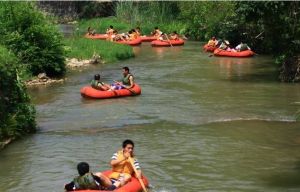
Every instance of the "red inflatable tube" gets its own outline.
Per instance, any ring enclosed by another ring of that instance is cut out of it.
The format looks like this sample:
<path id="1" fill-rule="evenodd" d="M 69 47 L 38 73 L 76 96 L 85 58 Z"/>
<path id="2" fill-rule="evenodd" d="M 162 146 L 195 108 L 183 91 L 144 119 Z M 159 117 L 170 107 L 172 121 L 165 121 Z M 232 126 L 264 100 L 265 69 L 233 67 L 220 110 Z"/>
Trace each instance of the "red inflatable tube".
<path id="1" fill-rule="evenodd" d="M 106 40 L 108 37 L 108 35 L 106 34 L 101 34 L 89 35 L 87 34 L 86 33 L 85 38 L 94 39 Z"/>
<path id="2" fill-rule="evenodd" d="M 165 40 L 156 40 L 151 42 L 152 47 L 153 46 L 162 47 L 167 47 L 171 46 L 172 43 L 172 46 L 179 46 L 184 45 L 184 40 L 180 39 L 176 40 L 169 40 L 171 41 Z"/>
<path id="3" fill-rule="evenodd" d="M 140 95 L 141 93 L 141 88 L 138 84 L 134 84 L 133 88 L 129 89 L 125 89 L 110 91 L 103 91 L 95 89 L 90 86 L 86 86 L 82 88 L 81 88 L 80 92 L 83 98 L 84 97 L 96 99 L 103 99 L 119 97 L 132 96 Z"/>
<path id="4" fill-rule="evenodd" d="M 138 192 L 142 191 L 142 187 L 139 181 L 136 177 L 132 177 L 130 181 L 125 185 L 113 191 L 114 192 Z M 75 192 L 106 192 L 108 191 L 100 190 L 78 190 Z M 149 183 L 147 178 L 144 175 L 142 179 L 146 187 L 148 187 Z M 107 176 L 109 176 L 111 172 L 112 171 L 104 171 L 103 174 Z"/>
<path id="5" fill-rule="evenodd" d="M 217 49 L 214 51 L 214 55 L 217 56 L 233 57 L 250 57 L 254 55 L 254 52 L 250 50 L 247 50 L 239 52 L 234 52 L 226 51 L 221 49 Z"/>
<path id="6" fill-rule="evenodd" d="M 203 47 L 203 49 L 207 52 L 215 52 L 213 51 L 217 48 L 216 47 L 208 46 L 208 44 L 205 44 Z"/>
<path id="7" fill-rule="evenodd" d="M 124 41 L 114 41 L 117 43 L 122 44 L 126 44 L 131 46 L 135 46 L 140 45 L 142 41 L 141 38 L 138 38 L 133 40 L 127 41 L 122 40 Z"/>
<path id="8" fill-rule="evenodd" d="M 143 43 L 144 42 L 151 42 L 158 39 L 156 38 L 158 37 L 152 36 L 142 36 L 140 37 Z"/>

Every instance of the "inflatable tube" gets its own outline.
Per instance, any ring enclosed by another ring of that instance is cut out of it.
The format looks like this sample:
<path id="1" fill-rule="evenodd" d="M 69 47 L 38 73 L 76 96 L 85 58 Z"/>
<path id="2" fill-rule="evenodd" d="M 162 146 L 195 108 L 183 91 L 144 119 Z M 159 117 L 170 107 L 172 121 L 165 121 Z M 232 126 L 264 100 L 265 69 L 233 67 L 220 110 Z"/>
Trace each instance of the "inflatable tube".
<path id="1" fill-rule="evenodd" d="M 139 38 L 129 41 L 114 41 L 117 43 L 122 44 L 126 44 L 131 46 L 135 46 L 140 45 L 142 41 L 141 38 Z"/>
<path id="2" fill-rule="evenodd" d="M 140 95 L 141 93 L 141 88 L 138 84 L 134 84 L 133 88 L 129 89 L 125 89 L 110 91 L 103 91 L 95 89 L 90 86 L 86 86 L 82 88 L 81 88 L 80 92 L 83 98 L 84 97 L 96 99 L 104 99 L 118 97 L 133 96 Z"/>
<path id="3" fill-rule="evenodd" d="M 143 43 L 144 42 L 151 42 L 158 39 L 156 38 L 158 37 L 152 36 L 142 36 L 140 37 Z"/>
<path id="4" fill-rule="evenodd" d="M 207 52 L 215 52 L 213 51 L 217 48 L 216 47 L 208 46 L 208 44 L 205 44 L 203 47 L 203 49 Z"/>
<path id="5" fill-rule="evenodd" d="M 232 52 L 219 49 L 217 49 L 214 51 L 214 55 L 217 56 L 233 57 L 250 57 L 254 55 L 254 52 L 250 50 L 243 51 L 239 52 Z"/>
<path id="6" fill-rule="evenodd" d="M 106 40 L 108 36 L 107 34 L 101 34 L 89 35 L 87 34 L 83 37 L 91 39 L 95 39 Z"/>
<path id="7" fill-rule="evenodd" d="M 171 46 L 172 43 L 172 46 L 179 46 L 184 45 L 184 40 L 180 39 L 178 40 L 169 40 L 171 41 L 165 40 L 156 40 L 151 42 L 152 47 L 153 46 L 162 47 L 167 47 Z"/>
<path id="8" fill-rule="evenodd" d="M 130 181 L 125 185 L 113 191 L 114 192 L 138 192 L 142 191 L 142 189 L 141 185 L 139 181 L 136 177 L 132 177 Z M 100 190 L 76 190 L 76 192 L 106 192 L 108 191 Z M 143 179 L 142 179 L 146 187 L 150 186 L 149 185 L 148 179 L 144 176 L 143 175 Z M 111 171 L 106 171 L 102 172 L 104 175 L 109 176 L 111 173 Z"/>

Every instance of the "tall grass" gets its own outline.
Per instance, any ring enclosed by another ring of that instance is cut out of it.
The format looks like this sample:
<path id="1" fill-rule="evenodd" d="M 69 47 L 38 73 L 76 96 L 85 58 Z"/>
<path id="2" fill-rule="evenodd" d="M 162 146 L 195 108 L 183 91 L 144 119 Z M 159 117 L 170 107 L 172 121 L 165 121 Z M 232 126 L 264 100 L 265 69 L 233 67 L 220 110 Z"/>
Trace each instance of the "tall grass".
<path id="1" fill-rule="evenodd" d="M 124 32 L 128 31 L 133 28 L 140 27 L 143 34 L 148 35 L 156 26 L 160 28 L 163 32 L 170 33 L 176 31 L 179 33 L 184 34 L 187 29 L 187 23 L 178 19 L 178 15 L 179 11 L 176 2 L 159 2 L 155 1 L 143 2 L 136 2 L 128 1 L 126 2 L 118 2 L 115 9 L 116 17 L 98 18 L 86 20 L 80 20 L 78 26 L 76 33 L 77 36 L 83 35 L 87 30 L 88 27 L 91 27 L 96 30 L 97 33 L 105 33 L 106 29 L 111 25 L 120 32 Z"/>
<path id="2" fill-rule="evenodd" d="M 66 45 L 67 57 L 73 58 L 84 59 L 89 59 L 94 55 L 92 54 L 97 54 L 101 56 L 103 60 L 107 63 L 114 62 L 118 60 L 128 59 L 126 58 L 134 57 L 134 55 L 132 47 L 125 45 L 118 44 L 106 41 L 100 40 L 94 40 L 83 38 L 73 37 L 75 38 L 68 38 L 64 40 L 64 44 Z"/>
<path id="3" fill-rule="evenodd" d="M 152 1 L 144 2 L 140 2 L 128 1 L 126 2 L 118 2 L 116 6 L 116 11 L 115 9 L 117 19 L 124 22 L 128 23 L 131 28 L 137 27 L 137 26 L 141 27 L 143 34 L 150 34 L 154 27 L 158 27 L 164 32 L 169 33 L 175 31 L 179 33 L 184 34 L 187 29 L 186 23 L 178 19 L 179 9 L 176 2 Z"/>

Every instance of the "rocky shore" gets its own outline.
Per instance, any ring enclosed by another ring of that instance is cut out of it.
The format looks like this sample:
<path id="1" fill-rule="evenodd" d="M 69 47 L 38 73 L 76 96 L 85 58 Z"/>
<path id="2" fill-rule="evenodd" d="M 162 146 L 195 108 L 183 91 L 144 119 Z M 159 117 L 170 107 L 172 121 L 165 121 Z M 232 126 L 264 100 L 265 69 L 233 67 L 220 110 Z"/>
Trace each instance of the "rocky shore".
<path id="1" fill-rule="evenodd" d="M 100 64 L 98 63 L 103 63 L 103 61 L 99 55 L 94 55 L 91 59 L 87 60 L 80 60 L 76 58 L 67 58 L 66 61 L 66 67 L 71 70 L 75 70 L 81 68 L 88 67 L 91 65 Z M 25 85 L 29 87 L 32 86 L 47 85 L 55 83 L 60 83 L 64 82 L 66 78 L 57 79 L 53 79 L 49 77 L 44 73 L 41 73 L 36 77 L 27 81 L 25 81 Z"/>

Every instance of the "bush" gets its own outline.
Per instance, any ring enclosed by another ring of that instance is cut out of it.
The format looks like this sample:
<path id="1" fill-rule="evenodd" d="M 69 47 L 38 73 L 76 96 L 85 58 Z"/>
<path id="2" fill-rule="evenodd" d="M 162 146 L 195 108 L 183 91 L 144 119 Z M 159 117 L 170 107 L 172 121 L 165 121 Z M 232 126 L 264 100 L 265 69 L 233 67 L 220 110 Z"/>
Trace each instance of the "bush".
<path id="1" fill-rule="evenodd" d="M 26 92 L 26 89 L 23 83 L 18 79 L 17 68 L 17 58 L 5 48 L 2 46 L 0 46 L 0 141 L 7 138 L 20 137 L 27 133 L 35 132 L 36 128 L 35 115 L 35 111 L 34 107 L 30 103 L 30 99 Z"/>
<path id="2" fill-rule="evenodd" d="M 36 75 L 39 73 L 45 72 L 50 77 L 63 75 L 66 71 L 63 45 L 61 43 L 62 37 L 57 28 L 52 25 L 41 12 L 38 11 L 33 3 L 23 2 L 0 2 L 0 41 L 11 50 L 26 67 L 31 74 Z"/>

